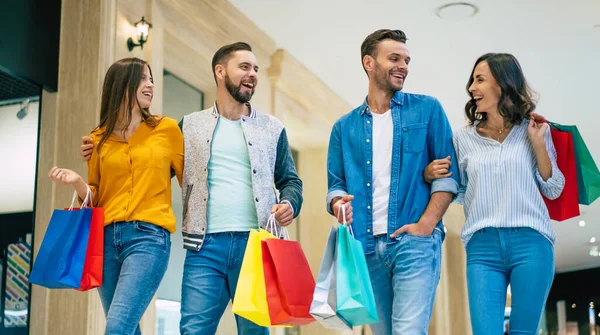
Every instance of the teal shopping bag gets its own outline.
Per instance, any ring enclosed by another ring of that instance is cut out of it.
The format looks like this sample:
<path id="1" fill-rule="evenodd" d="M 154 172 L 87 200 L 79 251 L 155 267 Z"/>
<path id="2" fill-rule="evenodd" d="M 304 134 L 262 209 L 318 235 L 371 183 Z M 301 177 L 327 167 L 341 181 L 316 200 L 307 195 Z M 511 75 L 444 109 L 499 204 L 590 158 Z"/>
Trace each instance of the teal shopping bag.
<path id="1" fill-rule="evenodd" d="M 377 323 L 379 322 L 372 286 L 364 252 L 361 243 L 352 236 L 350 228 L 345 225 L 341 225 L 338 229 L 337 262 L 337 303 L 336 312 L 352 326 L 356 326 Z"/>

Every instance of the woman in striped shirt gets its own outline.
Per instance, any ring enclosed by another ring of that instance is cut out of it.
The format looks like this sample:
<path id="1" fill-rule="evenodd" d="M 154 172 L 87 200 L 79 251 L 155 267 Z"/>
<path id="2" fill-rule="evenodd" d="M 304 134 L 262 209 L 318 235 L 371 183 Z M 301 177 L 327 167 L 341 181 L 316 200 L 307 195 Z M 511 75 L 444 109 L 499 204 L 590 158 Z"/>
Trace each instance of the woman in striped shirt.
<path id="1" fill-rule="evenodd" d="M 559 198 L 564 186 L 564 178 L 556 163 L 556 154 L 547 123 L 538 122 L 544 119 L 533 113 L 535 103 L 517 59 L 509 54 L 485 54 L 476 61 L 467 86 L 470 99 L 464 108 L 469 125 L 458 130 L 453 136 L 461 182 L 456 201 L 463 204 L 466 220 L 461 236 L 467 252 L 467 278 L 471 321 L 474 335 L 493 335 L 502 334 L 507 287 L 510 283 L 512 294 L 512 310 L 510 320 L 510 334 L 536 334 L 554 275 L 554 255 L 553 246 L 555 235 L 541 194 L 551 199 Z M 441 159 L 431 163 L 423 174 L 427 181 L 448 176 L 449 159 Z"/>

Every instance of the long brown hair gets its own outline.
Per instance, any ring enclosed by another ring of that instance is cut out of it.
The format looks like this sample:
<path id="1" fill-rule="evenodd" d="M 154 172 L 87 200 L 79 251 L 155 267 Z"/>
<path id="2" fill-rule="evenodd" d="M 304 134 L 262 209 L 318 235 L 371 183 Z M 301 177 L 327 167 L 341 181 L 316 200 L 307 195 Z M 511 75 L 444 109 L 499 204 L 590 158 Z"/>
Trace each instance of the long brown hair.
<path id="1" fill-rule="evenodd" d="M 102 137 L 97 147 L 98 153 L 102 146 L 113 132 L 116 126 L 119 121 L 125 121 L 124 133 L 131 123 L 132 117 L 132 109 L 137 105 L 142 115 L 142 121 L 153 128 L 159 123 L 161 118 L 153 116 L 150 112 L 148 108 L 142 108 L 137 98 L 137 90 L 140 84 L 144 71 L 144 67 L 147 66 L 152 77 L 152 71 L 148 63 L 138 58 L 126 58 L 118 61 L 111 65 L 106 74 L 103 85 L 100 115 L 100 123 L 94 130 L 102 133 Z"/>
<path id="2" fill-rule="evenodd" d="M 467 103 L 465 107 L 465 113 L 472 126 L 476 120 L 487 121 L 487 113 L 477 113 L 477 107 L 476 102 L 469 90 L 474 80 L 473 76 L 475 69 L 479 63 L 486 61 L 494 78 L 501 89 L 501 94 L 498 105 L 498 111 L 506 123 L 514 125 L 520 124 L 537 107 L 533 97 L 534 93 L 529 86 L 525 78 L 521 67 L 518 61 L 513 55 L 504 53 L 489 53 L 480 57 L 475 63 L 466 87 L 468 93 L 471 98 Z"/>

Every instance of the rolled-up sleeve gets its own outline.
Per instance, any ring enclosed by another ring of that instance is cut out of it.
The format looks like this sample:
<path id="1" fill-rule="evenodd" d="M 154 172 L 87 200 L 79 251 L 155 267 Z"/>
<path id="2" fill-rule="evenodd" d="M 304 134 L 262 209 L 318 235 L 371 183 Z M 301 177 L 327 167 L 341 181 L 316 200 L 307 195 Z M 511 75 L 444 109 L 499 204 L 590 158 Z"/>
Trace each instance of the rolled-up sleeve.
<path id="1" fill-rule="evenodd" d="M 437 179 L 432 182 L 431 189 L 431 194 L 438 192 L 448 192 L 456 195 L 458 191 L 459 180 L 456 156 L 453 144 L 452 130 L 445 113 L 439 101 L 435 98 L 432 108 L 427 143 L 430 155 L 430 160 L 441 159 L 445 158 L 449 156 L 452 164 L 449 171 L 453 173 L 451 177 Z"/>
<path id="2" fill-rule="evenodd" d="M 552 175 L 545 182 L 539 172 L 538 163 L 535 164 L 535 175 L 542 194 L 549 199 L 555 199 L 559 197 L 563 190 L 565 182 L 564 176 L 557 165 L 557 154 L 551 136 L 550 127 L 548 127 L 545 132 L 544 139 L 546 145 L 546 149 L 552 166 Z"/>
<path id="3" fill-rule="evenodd" d="M 335 198 L 347 195 L 347 189 L 344 169 L 343 164 L 343 158 L 341 138 L 341 125 L 338 121 L 333 127 L 330 137 L 327 160 L 328 192 L 326 198 L 326 208 L 329 213 L 333 215 L 333 210 L 331 207 L 331 201 Z"/>
<path id="4" fill-rule="evenodd" d="M 466 170 L 466 167 L 460 164 L 461 160 L 461 156 L 459 144 L 459 140 L 458 136 L 462 133 L 457 132 L 453 138 L 453 141 L 458 163 L 457 168 L 459 172 L 459 180 L 460 180 L 458 188 L 458 192 L 456 196 L 452 201 L 458 204 L 464 205 L 465 195 L 467 187 L 468 182 L 468 178 Z"/>

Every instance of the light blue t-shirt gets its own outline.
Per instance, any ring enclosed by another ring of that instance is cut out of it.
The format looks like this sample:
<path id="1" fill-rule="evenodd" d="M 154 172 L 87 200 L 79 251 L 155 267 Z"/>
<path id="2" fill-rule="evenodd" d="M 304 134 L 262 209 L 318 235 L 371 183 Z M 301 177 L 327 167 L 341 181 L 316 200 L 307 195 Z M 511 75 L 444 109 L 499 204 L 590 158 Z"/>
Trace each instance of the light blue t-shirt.
<path id="1" fill-rule="evenodd" d="M 207 233 L 213 233 L 235 231 L 247 231 L 258 228 L 258 222 L 252 187 L 252 174 L 248 151 L 240 120 L 232 121 L 221 116 L 214 133 L 211 150 L 211 156 L 208 166 L 208 186 L 209 190 L 208 207 L 208 226 Z"/>

